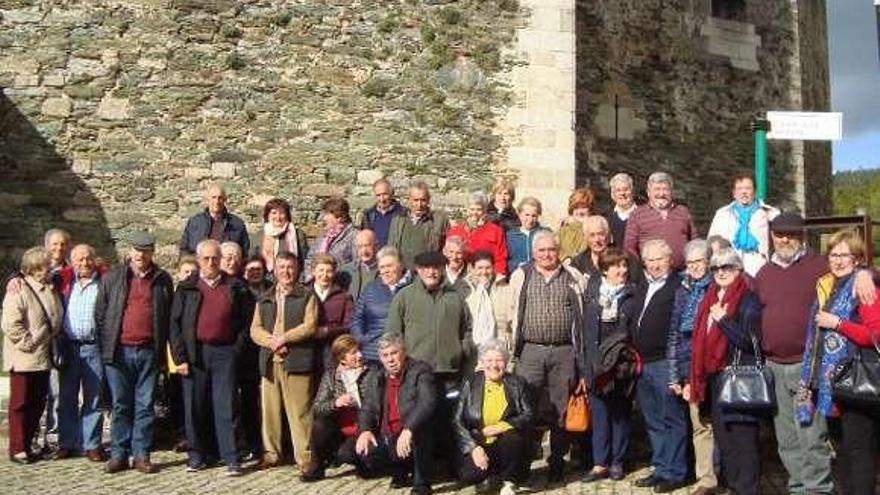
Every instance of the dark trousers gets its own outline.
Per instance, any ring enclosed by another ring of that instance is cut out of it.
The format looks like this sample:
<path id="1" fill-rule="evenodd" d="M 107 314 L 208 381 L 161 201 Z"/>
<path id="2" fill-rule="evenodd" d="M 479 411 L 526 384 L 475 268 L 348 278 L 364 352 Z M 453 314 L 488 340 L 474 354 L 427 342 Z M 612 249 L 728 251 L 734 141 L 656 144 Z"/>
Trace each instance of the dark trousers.
<path id="1" fill-rule="evenodd" d="M 9 454 L 13 455 L 25 452 L 30 452 L 30 446 L 38 430 L 42 414 L 46 404 L 49 385 L 49 370 L 44 371 L 24 372 L 10 371 L 10 396 L 8 406 L 9 440 Z"/>
<path id="2" fill-rule="evenodd" d="M 185 411 L 183 396 L 182 376 L 176 373 L 168 373 L 166 381 L 166 386 L 165 390 L 167 403 L 169 410 L 169 424 L 173 433 L 175 443 L 181 436 L 185 435 L 185 427 L 184 425 Z"/>
<path id="3" fill-rule="evenodd" d="M 368 454 L 360 459 L 367 472 L 375 472 L 390 467 L 395 476 L 404 475 L 412 472 L 414 486 L 429 486 L 432 473 L 433 455 L 433 434 L 427 427 L 413 433 L 412 449 L 409 457 L 405 458 L 398 457 L 396 450 L 398 435 L 377 435 L 377 441 L 378 445 L 370 448 Z"/>
<path id="4" fill-rule="evenodd" d="M 564 464 L 564 459 L 569 447 L 569 437 L 562 424 L 570 390 L 574 379 L 574 354 L 572 345 L 549 346 L 530 343 L 525 343 L 515 372 L 527 381 L 538 400 L 538 410 L 545 412 L 541 422 L 548 424 L 550 428 L 550 440 L 551 452 L 548 461 L 552 469 L 557 469 Z"/>
<path id="5" fill-rule="evenodd" d="M 759 494 L 760 470 L 760 458 L 759 427 L 758 423 L 734 422 L 724 422 L 722 408 L 716 403 L 712 403 L 712 415 L 713 431 L 716 448 L 720 451 L 722 468 L 727 482 L 727 486 L 731 491 L 733 495 L 755 495 Z"/>
<path id="6" fill-rule="evenodd" d="M 317 464 L 319 469 L 325 468 L 334 458 L 343 463 L 352 464 L 358 464 L 355 448 L 356 438 L 344 436 L 337 422 L 333 416 L 315 416 L 313 420 L 310 443 L 313 461 Z"/>
<path id="7" fill-rule="evenodd" d="M 261 408 L 260 393 L 260 378 L 258 374 L 254 376 L 238 376 L 238 399 L 237 408 L 239 420 L 238 424 L 239 450 L 251 453 L 258 456 L 263 452 L 262 439 Z"/>
<path id="8" fill-rule="evenodd" d="M 522 432 L 512 429 L 498 436 L 494 442 L 483 446 L 489 458 L 489 466 L 485 471 L 476 466 L 470 453 L 462 455 L 458 467 L 458 477 L 464 484 L 475 484 L 481 482 L 491 475 L 497 476 L 503 481 L 519 481 L 524 480 L 526 452 L 526 439 Z"/>
<path id="9" fill-rule="evenodd" d="M 841 419 L 842 439 L 840 451 L 841 457 L 841 484 L 844 495 L 872 495 L 876 493 L 876 468 L 878 423 L 880 423 L 880 412 L 863 407 L 843 403 L 841 407 L 842 413 Z"/>
<path id="10" fill-rule="evenodd" d="M 592 445 L 593 461 L 595 465 L 606 467 L 613 465 L 622 466 L 628 449 L 631 427 L 630 418 L 632 406 L 632 401 L 625 397 L 613 395 L 606 396 L 590 395 L 592 434 Z"/>
<path id="11" fill-rule="evenodd" d="M 691 437 L 688 428 L 688 411 L 686 403 L 672 393 L 668 387 L 668 364 L 666 360 L 645 363 L 637 384 L 637 397 L 644 419 L 652 451 L 651 462 L 655 469 L 655 475 L 666 480 L 675 481 L 683 481 L 688 473 L 687 447 Z"/>
<path id="12" fill-rule="evenodd" d="M 449 462 L 449 467 L 452 468 L 457 460 L 456 454 L 458 450 L 455 444 L 452 418 L 457 400 L 457 396 L 454 392 L 460 388 L 461 380 L 457 373 L 434 373 L 438 396 L 436 406 L 432 416 L 431 429 L 433 436 L 432 441 L 435 459 L 443 459 Z M 451 392 L 454 397 L 447 397 Z"/>
<path id="13" fill-rule="evenodd" d="M 190 366 L 189 374 L 183 377 L 183 382 L 185 409 L 185 427 L 189 449 L 188 454 L 191 462 L 198 463 L 205 462 L 205 455 L 213 451 L 213 440 L 215 440 L 222 460 L 228 465 L 238 464 L 238 459 L 235 438 L 235 421 L 234 412 L 236 353 L 234 345 L 217 345 L 201 344 L 203 367 Z M 213 426 L 214 438 L 211 438 L 211 425 Z"/>

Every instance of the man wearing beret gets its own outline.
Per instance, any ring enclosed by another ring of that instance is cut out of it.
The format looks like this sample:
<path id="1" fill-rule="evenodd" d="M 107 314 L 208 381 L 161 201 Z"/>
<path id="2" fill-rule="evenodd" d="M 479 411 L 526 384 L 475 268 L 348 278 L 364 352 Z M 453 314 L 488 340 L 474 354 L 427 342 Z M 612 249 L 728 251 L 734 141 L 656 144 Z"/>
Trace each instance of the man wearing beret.
<path id="1" fill-rule="evenodd" d="M 106 376 L 112 399 L 111 458 L 105 466 L 105 472 L 112 474 L 132 467 L 145 474 L 157 472 L 150 460 L 154 422 L 153 399 L 158 372 L 167 341 L 169 318 L 174 283 L 170 275 L 153 263 L 155 238 L 147 232 L 136 232 L 130 237 L 131 246 L 128 259 L 122 264 L 112 269 L 101 281 L 98 291 L 95 313 L 95 319 Z M 129 456 L 133 456 L 133 464 L 129 467 Z"/>

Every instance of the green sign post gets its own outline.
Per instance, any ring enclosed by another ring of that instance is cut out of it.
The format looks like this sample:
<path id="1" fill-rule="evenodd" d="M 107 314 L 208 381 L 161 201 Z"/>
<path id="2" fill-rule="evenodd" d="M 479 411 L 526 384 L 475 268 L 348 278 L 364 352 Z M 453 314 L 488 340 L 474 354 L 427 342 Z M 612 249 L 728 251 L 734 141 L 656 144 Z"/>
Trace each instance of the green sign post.
<path id="1" fill-rule="evenodd" d="M 767 191 L 767 134 L 770 128 L 770 123 L 768 120 L 759 118 L 752 123 L 752 128 L 754 136 L 755 164 L 755 181 L 757 198 L 763 201 L 766 197 Z"/>

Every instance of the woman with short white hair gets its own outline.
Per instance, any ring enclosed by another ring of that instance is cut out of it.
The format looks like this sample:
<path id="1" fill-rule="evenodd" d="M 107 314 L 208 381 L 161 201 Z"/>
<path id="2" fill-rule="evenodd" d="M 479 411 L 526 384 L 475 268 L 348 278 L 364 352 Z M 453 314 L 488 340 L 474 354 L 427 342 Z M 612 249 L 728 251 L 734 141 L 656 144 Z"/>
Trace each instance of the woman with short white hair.
<path id="1" fill-rule="evenodd" d="M 470 195 L 466 219 L 454 225 L 447 230 L 446 238 L 459 237 L 465 241 L 465 257 L 468 262 L 476 251 L 485 250 L 492 253 L 494 260 L 494 271 L 500 279 L 506 277 L 508 252 L 505 231 L 500 225 L 491 221 L 487 215 L 487 206 L 488 200 L 485 194 L 481 192 L 476 192 Z"/>

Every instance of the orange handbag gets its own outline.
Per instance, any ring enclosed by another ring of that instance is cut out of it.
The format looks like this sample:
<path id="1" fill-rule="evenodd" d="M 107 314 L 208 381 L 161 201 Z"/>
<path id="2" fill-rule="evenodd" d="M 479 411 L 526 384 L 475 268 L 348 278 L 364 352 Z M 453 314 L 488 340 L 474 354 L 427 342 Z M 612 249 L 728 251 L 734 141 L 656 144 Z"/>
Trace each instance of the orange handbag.
<path id="1" fill-rule="evenodd" d="M 570 432 L 584 432 L 589 429 L 590 421 L 590 409 L 587 395 L 583 393 L 570 394 L 565 413 L 565 429 Z"/>

